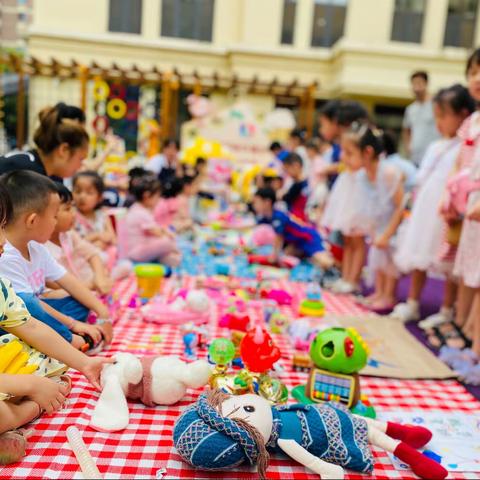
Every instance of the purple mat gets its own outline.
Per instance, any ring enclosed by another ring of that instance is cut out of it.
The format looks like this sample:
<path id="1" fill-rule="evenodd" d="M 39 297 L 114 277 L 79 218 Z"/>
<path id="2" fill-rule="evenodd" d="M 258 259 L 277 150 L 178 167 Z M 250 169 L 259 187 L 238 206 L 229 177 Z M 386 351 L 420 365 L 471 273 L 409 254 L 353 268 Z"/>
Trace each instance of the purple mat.
<path id="1" fill-rule="evenodd" d="M 421 300 L 421 312 L 422 318 L 437 312 L 441 306 L 443 295 L 443 281 L 432 279 L 428 279 L 427 283 L 423 292 Z M 438 351 L 430 347 L 426 341 L 426 337 L 422 329 L 418 327 L 416 322 L 407 322 L 406 327 L 416 338 L 436 355 L 438 354 Z M 404 277 L 399 283 L 397 294 L 398 298 L 403 301 L 407 298 L 409 283 L 409 277 Z M 465 385 L 465 388 L 476 398 L 480 400 L 480 386 L 476 387 Z"/>

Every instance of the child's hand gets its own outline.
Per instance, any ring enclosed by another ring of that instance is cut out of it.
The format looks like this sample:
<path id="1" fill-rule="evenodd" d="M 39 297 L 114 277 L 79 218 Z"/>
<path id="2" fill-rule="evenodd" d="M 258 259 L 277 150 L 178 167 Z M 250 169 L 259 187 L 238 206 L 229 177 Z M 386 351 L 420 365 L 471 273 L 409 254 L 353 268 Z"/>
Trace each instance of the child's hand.
<path id="1" fill-rule="evenodd" d="M 374 242 L 374 246 L 380 249 L 385 249 L 389 247 L 389 238 L 383 235 L 381 235 L 377 237 Z"/>
<path id="2" fill-rule="evenodd" d="M 472 207 L 468 209 L 466 217 L 467 219 L 475 221 L 480 221 L 480 201 L 477 201 Z"/>
<path id="3" fill-rule="evenodd" d="M 99 392 L 101 389 L 100 380 L 100 376 L 104 365 L 109 364 L 115 363 L 115 359 L 112 357 L 108 358 L 96 357 L 88 357 L 84 367 L 81 372 Z"/>
<path id="4" fill-rule="evenodd" d="M 51 414 L 61 409 L 65 401 L 68 390 L 66 386 L 45 377 L 40 377 L 33 375 L 25 375 L 25 380 L 29 382 L 28 393 L 28 397 L 39 405 L 47 414 Z"/>
<path id="5" fill-rule="evenodd" d="M 97 344 L 101 341 L 102 337 L 102 332 L 98 326 L 92 325 L 87 324 L 79 321 L 74 321 L 73 325 L 71 329 L 74 333 L 81 334 L 86 334 L 91 337 L 95 344 Z"/>
<path id="6" fill-rule="evenodd" d="M 94 278 L 94 284 L 99 293 L 105 295 L 109 293 L 113 287 L 113 281 L 108 277 L 103 275 L 99 275 Z"/>
<path id="7" fill-rule="evenodd" d="M 106 322 L 100 325 L 97 325 L 97 328 L 100 329 L 103 335 L 106 346 L 110 344 L 113 338 L 113 326 L 111 322 Z"/>

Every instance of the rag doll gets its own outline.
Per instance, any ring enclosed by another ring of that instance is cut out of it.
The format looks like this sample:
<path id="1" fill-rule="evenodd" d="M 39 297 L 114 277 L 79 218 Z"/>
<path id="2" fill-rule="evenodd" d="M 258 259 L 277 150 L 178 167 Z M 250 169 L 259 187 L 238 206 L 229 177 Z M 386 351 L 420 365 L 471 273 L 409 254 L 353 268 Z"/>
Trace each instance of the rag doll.
<path id="1" fill-rule="evenodd" d="M 339 404 L 327 403 L 319 405 L 308 405 L 300 404 L 280 406 L 272 406 L 262 397 L 252 394 L 230 396 L 219 390 L 213 390 L 200 397 L 197 403 L 187 409 L 176 422 L 173 434 L 175 447 L 182 458 L 195 467 L 208 470 L 228 470 L 245 463 L 258 466 L 260 478 L 266 478 L 269 459 L 268 451 L 284 453 L 325 479 L 344 479 L 344 468 L 370 474 L 374 467 L 374 460 L 370 447 L 370 443 L 394 454 L 421 478 L 444 479 L 448 473 L 441 465 L 416 450 L 427 444 L 433 435 L 424 427 L 402 425 L 390 422 L 386 423 L 355 416 Z"/>
<path id="2" fill-rule="evenodd" d="M 176 357 L 172 356 L 145 357 L 140 359 L 129 353 L 120 353 L 115 356 L 116 363 L 104 365 L 101 376 L 102 392 L 93 412 L 90 424 L 95 430 L 108 432 L 122 430 L 128 426 L 129 420 L 129 411 L 127 403 L 127 398 L 131 400 L 140 400 L 146 405 L 152 407 L 156 405 L 172 405 L 181 400 L 185 395 L 187 388 L 200 388 L 208 382 L 211 372 L 211 368 L 206 361 L 201 360 L 187 364 Z"/>

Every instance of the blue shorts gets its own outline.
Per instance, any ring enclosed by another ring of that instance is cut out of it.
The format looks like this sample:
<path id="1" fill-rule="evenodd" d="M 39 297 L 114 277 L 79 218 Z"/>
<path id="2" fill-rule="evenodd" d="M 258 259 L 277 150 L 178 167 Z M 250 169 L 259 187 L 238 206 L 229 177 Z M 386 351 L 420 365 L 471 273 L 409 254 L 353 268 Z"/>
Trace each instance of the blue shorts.
<path id="1" fill-rule="evenodd" d="M 294 245 L 301 250 L 302 250 L 306 257 L 312 257 L 317 253 L 325 251 L 322 238 L 319 233 L 312 229 L 311 236 L 311 240 L 307 241 L 295 242 Z"/>

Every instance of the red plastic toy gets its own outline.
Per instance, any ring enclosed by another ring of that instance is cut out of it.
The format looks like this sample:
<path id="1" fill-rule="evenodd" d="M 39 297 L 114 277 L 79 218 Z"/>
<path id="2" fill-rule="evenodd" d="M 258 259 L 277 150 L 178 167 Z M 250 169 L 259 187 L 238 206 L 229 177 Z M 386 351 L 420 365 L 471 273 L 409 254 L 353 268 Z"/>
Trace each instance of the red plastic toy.
<path id="1" fill-rule="evenodd" d="M 252 372 L 261 373 L 268 371 L 273 367 L 274 363 L 280 359 L 280 351 L 273 341 L 268 332 L 263 328 L 257 325 L 256 327 L 248 331 L 240 343 L 240 355 L 247 369 Z"/>
<path id="2" fill-rule="evenodd" d="M 234 330 L 246 332 L 250 323 L 250 318 L 246 315 L 238 315 L 231 313 L 227 313 L 220 318 L 219 325 L 220 327 L 227 328 Z"/>
<path id="3" fill-rule="evenodd" d="M 261 296 L 262 298 L 275 301 L 279 305 L 291 305 L 293 299 L 291 295 L 287 292 L 283 290 L 272 289 L 270 290 L 261 290 Z"/>

